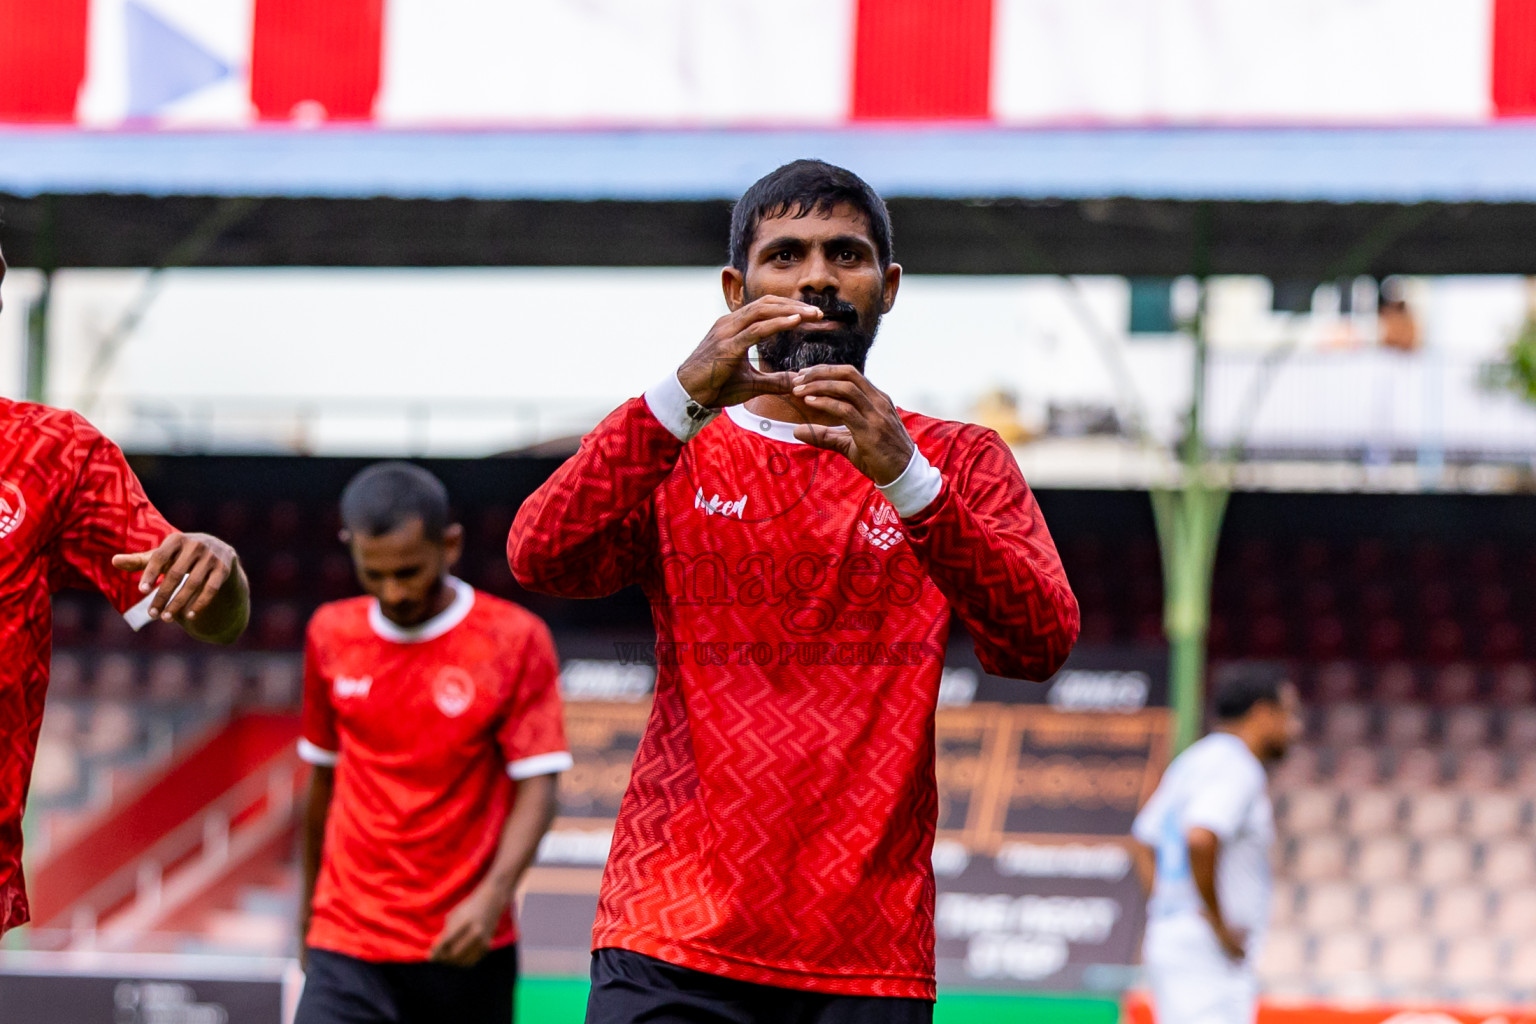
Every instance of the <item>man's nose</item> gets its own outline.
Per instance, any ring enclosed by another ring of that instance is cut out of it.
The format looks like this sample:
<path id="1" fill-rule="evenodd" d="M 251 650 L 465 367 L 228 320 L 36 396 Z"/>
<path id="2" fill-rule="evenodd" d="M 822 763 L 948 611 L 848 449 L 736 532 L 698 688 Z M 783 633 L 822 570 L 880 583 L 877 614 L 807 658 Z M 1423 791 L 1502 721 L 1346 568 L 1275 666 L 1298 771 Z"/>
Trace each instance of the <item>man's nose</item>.
<path id="1" fill-rule="evenodd" d="M 387 605 L 397 605 L 409 601 L 410 597 L 408 590 L 402 583 L 395 581 L 387 581 L 384 585 L 381 600 Z"/>
<path id="2" fill-rule="evenodd" d="M 814 252 L 803 262 L 800 284 L 803 291 L 834 294 L 838 283 L 834 264 L 819 252 Z"/>

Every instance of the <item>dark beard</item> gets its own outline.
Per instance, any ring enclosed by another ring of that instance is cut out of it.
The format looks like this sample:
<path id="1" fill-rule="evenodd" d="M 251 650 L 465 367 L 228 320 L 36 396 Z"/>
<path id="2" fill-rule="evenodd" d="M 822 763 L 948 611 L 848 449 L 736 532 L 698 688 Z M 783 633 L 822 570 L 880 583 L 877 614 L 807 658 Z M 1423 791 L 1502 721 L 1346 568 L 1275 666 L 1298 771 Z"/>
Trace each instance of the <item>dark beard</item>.
<path id="1" fill-rule="evenodd" d="M 873 343 L 880 321 L 880 313 L 870 310 L 864 315 L 853 305 L 843 300 L 820 295 L 800 296 L 800 300 L 822 309 L 828 318 L 839 321 L 840 327 L 831 331 L 809 331 L 798 328 L 767 337 L 758 343 L 757 350 L 762 366 L 771 371 L 800 371 L 816 365 L 850 365 L 863 374 L 867 354 Z"/>

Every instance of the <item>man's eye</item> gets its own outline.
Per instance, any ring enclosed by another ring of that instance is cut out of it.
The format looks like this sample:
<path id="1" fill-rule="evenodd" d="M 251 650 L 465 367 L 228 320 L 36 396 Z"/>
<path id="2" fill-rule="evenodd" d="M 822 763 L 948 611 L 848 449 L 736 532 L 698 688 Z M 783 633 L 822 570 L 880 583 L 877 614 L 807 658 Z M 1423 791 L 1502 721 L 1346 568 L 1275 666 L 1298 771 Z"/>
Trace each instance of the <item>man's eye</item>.
<path id="1" fill-rule="evenodd" d="M 788 250 L 782 250 L 774 254 L 774 260 L 781 262 L 786 262 L 793 259 L 794 255 L 792 251 Z"/>

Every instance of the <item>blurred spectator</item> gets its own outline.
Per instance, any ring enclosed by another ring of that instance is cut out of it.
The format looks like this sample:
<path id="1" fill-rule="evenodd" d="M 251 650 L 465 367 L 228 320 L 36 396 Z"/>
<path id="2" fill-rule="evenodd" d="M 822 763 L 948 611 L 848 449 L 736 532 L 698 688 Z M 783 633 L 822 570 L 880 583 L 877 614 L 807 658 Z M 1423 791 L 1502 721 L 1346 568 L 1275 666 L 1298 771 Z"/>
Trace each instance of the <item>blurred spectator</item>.
<path id="1" fill-rule="evenodd" d="M 1414 353 L 1422 348 L 1422 340 L 1419 325 L 1406 300 L 1406 290 L 1401 279 L 1393 277 L 1382 282 L 1378 310 L 1379 337 L 1382 347 L 1406 353 Z"/>

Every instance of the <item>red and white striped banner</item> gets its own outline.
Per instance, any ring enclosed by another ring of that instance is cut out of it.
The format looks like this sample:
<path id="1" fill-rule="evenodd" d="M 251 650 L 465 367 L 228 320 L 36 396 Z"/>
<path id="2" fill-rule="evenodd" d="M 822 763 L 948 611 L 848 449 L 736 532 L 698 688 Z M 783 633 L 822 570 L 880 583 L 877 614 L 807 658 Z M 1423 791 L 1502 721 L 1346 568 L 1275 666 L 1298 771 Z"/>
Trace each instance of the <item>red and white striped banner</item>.
<path id="1" fill-rule="evenodd" d="M 370 122 L 384 127 L 521 126 L 841 125 L 848 122 L 966 120 L 1004 124 L 1375 124 L 1464 123 L 1536 114 L 1536 0 L 0 0 L 0 122 L 229 127 L 257 123 Z"/>

